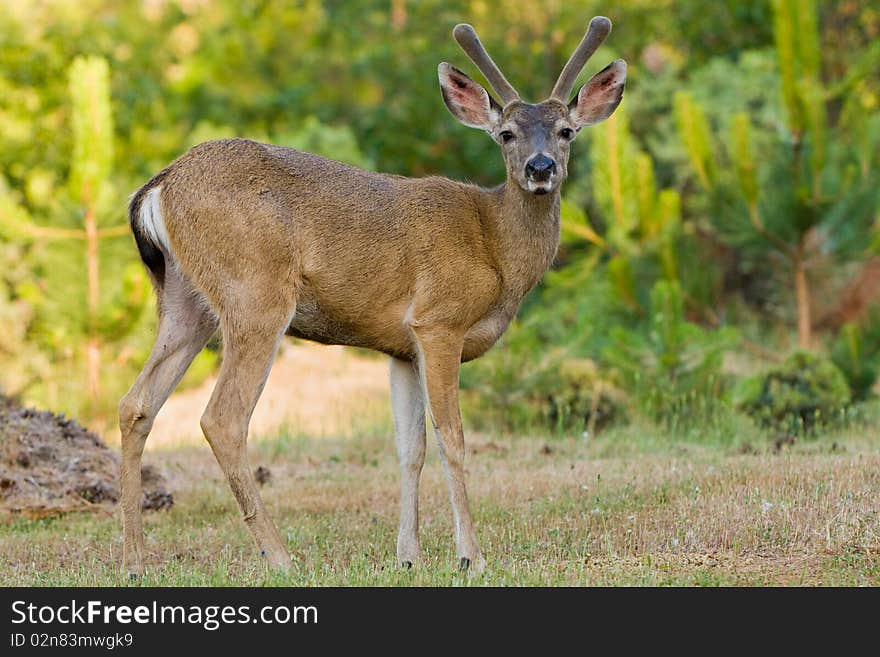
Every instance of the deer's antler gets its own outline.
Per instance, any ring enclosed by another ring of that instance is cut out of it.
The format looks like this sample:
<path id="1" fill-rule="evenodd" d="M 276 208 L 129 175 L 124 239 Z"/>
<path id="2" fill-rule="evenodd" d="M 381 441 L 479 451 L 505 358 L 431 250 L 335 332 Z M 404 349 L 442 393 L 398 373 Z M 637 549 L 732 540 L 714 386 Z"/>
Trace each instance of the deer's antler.
<path id="1" fill-rule="evenodd" d="M 551 98 L 567 103 L 570 94 L 575 81 L 582 68 L 607 37 L 611 30 L 612 24 L 608 17 L 598 16 L 591 19 L 587 32 L 578 46 L 572 54 L 562 71 L 551 93 Z"/>
<path id="2" fill-rule="evenodd" d="M 463 50 L 484 75 L 498 95 L 503 106 L 520 99 L 519 95 L 488 54 L 471 25 L 467 24 L 457 24 L 453 31 L 453 36 Z"/>

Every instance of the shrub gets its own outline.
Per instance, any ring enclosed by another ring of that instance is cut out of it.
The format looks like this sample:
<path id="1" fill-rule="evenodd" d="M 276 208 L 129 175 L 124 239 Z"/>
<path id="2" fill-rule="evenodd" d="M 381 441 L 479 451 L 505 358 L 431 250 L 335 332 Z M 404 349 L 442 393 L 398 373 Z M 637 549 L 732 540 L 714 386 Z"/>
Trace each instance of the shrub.
<path id="1" fill-rule="evenodd" d="M 604 360 L 616 369 L 624 389 L 634 394 L 641 412 L 651 419 L 668 427 L 709 420 L 722 407 L 726 381 L 721 371 L 723 352 L 734 344 L 737 334 L 732 328 L 708 330 L 685 320 L 682 293 L 678 282 L 658 281 L 651 291 L 651 312 L 646 329 L 615 327 L 611 332 L 612 343 L 603 351 Z"/>
<path id="2" fill-rule="evenodd" d="M 615 386 L 602 376 L 596 363 L 589 358 L 573 358 L 561 362 L 552 372 L 552 376 L 545 376 L 538 380 L 532 392 L 532 400 L 537 403 L 539 411 L 546 424 L 561 430 L 566 429 L 588 429 L 592 432 L 599 430 L 616 420 L 621 420 L 623 413 L 623 394 Z"/>
<path id="3" fill-rule="evenodd" d="M 595 359 L 607 343 L 611 327 L 627 322 L 622 302 L 608 277 L 580 266 L 547 273 L 546 281 L 526 301 L 520 318 L 515 319 L 498 344 L 483 357 L 462 367 L 461 380 L 465 417 L 477 428 L 502 428 L 520 432 L 551 429 L 558 430 L 582 430 L 588 427 L 601 428 L 622 416 L 622 397 Z"/>
<path id="4" fill-rule="evenodd" d="M 798 435 L 810 433 L 816 428 L 837 423 L 842 417 L 852 397 L 844 375 L 831 360 L 806 352 L 800 351 L 793 354 L 780 365 L 759 376 L 745 379 L 737 389 L 737 406 L 762 426 Z"/>
<path id="5" fill-rule="evenodd" d="M 595 431 L 623 418 L 624 396 L 607 378 L 603 378 L 596 363 L 588 358 L 572 357 L 567 348 L 558 348 L 546 351 L 540 356 L 517 349 L 517 345 L 511 345 L 484 359 L 479 369 L 466 368 L 464 396 L 469 418 L 477 428 L 500 427 L 514 431 L 531 431 L 537 429 L 550 429 L 561 431 L 589 429 Z"/>

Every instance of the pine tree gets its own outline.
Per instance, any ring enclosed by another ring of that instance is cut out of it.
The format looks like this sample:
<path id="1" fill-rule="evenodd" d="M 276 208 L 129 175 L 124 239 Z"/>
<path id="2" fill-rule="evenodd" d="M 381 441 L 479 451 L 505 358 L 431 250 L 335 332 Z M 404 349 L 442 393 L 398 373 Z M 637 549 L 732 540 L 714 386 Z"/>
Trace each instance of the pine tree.
<path id="1" fill-rule="evenodd" d="M 71 164 L 70 184 L 73 197 L 82 207 L 86 244 L 87 282 L 87 317 L 86 322 L 87 344 L 87 390 L 92 403 L 96 402 L 100 393 L 100 346 L 99 325 L 100 287 L 97 214 L 100 194 L 107 185 L 113 154 L 113 128 L 109 89 L 109 68 L 105 60 L 98 58 L 77 58 L 70 68 L 70 90 L 73 110 L 72 125 L 74 136 L 74 149 Z"/>
<path id="2" fill-rule="evenodd" d="M 843 98 L 845 109 L 835 125 L 830 119 L 825 105 L 843 95 L 848 87 L 826 88 L 821 79 L 821 56 L 816 2 L 809 0 L 774 0 L 774 35 L 783 104 L 785 129 L 764 152 L 754 152 L 751 117 L 744 113 L 735 114 L 725 134 L 722 126 L 714 134 L 703 109 L 687 92 L 679 92 L 675 99 L 676 123 L 697 182 L 709 193 L 712 219 L 718 232 L 759 262 L 778 255 L 787 263 L 793 292 L 799 346 L 809 348 L 812 344 L 813 293 L 810 278 L 811 261 L 821 252 L 840 260 L 864 255 L 871 219 L 880 205 L 877 176 L 872 165 L 855 168 L 854 154 L 862 149 L 855 140 L 860 133 L 867 139 L 868 161 L 876 162 L 880 137 L 872 127 L 879 120 L 852 98 Z M 727 175 L 717 162 L 725 159 L 734 175 Z M 855 62 L 853 68 L 858 71 L 864 63 Z M 877 57 L 875 52 L 867 51 L 865 57 Z M 838 146 L 830 149 L 831 135 Z"/>
<path id="3" fill-rule="evenodd" d="M 128 224 L 120 222 L 125 202 L 112 180 L 113 128 L 107 60 L 95 57 L 77 57 L 69 68 L 70 120 L 73 136 L 69 180 L 50 191 L 54 199 L 45 215 L 29 211 L 12 190 L 0 188 L 0 240 L 19 255 L 19 266 L 28 271 L 26 276 L 12 277 L 8 273 L 4 282 L 8 299 L 0 305 L 3 314 L 18 312 L 23 334 L 8 335 L 6 341 L 18 340 L 16 354 L 8 353 L 10 364 L 20 371 L 33 373 L 15 377 L 19 390 L 43 403 L 75 413 L 101 429 L 107 413 L 114 407 L 120 390 L 117 382 L 107 391 L 101 381 L 121 362 L 118 355 L 114 363 L 102 363 L 102 352 L 109 346 L 119 347 L 136 326 L 149 297 L 149 286 L 128 240 Z M 8 386 L 13 377 L 3 376 Z M 131 354 L 132 344 L 122 352 Z"/>
<path id="4" fill-rule="evenodd" d="M 653 162 L 650 156 L 639 148 L 629 129 L 626 111 L 622 105 L 609 119 L 592 129 L 590 149 L 593 166 L 591 174 L 595 203 L 604 220 L 605 228 L 601 236 L 592 225 L 584 211 L 568 202 L 563 202 L 562 223 L 563 237 L 569 239 L 584 239 L 596 246 L 608 257 L 607 272 L 620 298 L 634 308 L 638 305 L 634 265 L 642 259 L 655 260 L 664 279 L 678 280 L 676 242 L 681 228 L 680 197 L 674 189 L 656 190 Z"/>

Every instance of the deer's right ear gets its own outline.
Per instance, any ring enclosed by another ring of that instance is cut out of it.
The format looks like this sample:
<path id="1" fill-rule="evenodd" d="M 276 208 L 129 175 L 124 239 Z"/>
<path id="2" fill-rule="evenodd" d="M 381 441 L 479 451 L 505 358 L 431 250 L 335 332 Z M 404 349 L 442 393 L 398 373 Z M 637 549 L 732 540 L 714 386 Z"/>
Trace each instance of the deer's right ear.
<path id="1" fill-rule="evenodd" d="M 490 131 L 496 126 L 501 116 L 501 108 L 482 86 L 473 80 L 460 70 L 447 63 L 441 63 L 438 68 L 439 81 L 444 102 L 449 110 L 460 122 L 469 127 Z"/>

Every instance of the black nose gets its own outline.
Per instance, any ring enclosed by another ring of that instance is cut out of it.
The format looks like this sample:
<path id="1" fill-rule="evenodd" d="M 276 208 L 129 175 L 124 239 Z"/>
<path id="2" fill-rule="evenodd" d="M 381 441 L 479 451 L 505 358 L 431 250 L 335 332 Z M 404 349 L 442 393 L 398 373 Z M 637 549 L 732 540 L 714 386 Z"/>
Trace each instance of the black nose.
<path id="1" fill-rule="evenodd" d="M 540 182 L 549 180 L 550 176 L 556 172 L 556 165 L 553 160 L 543 155 L 537 155 L 527 162 L 526 167 L 526 174 L 528 178 L 536 182 Z"/>

